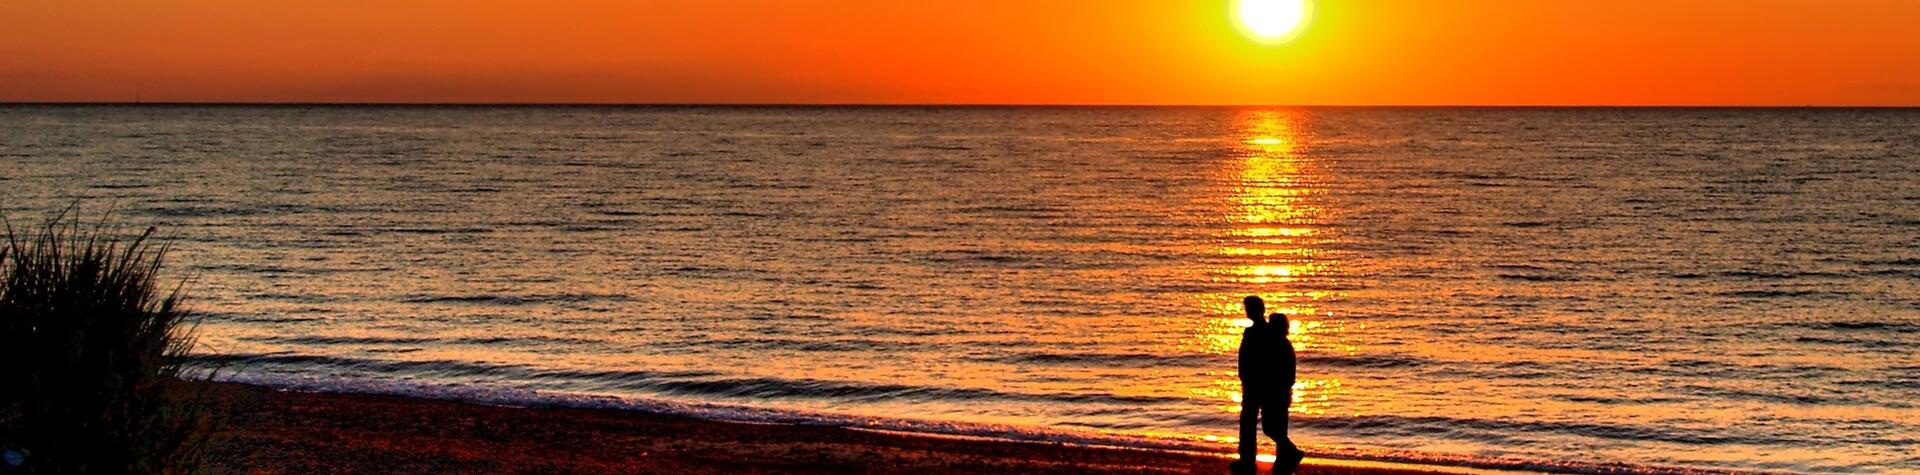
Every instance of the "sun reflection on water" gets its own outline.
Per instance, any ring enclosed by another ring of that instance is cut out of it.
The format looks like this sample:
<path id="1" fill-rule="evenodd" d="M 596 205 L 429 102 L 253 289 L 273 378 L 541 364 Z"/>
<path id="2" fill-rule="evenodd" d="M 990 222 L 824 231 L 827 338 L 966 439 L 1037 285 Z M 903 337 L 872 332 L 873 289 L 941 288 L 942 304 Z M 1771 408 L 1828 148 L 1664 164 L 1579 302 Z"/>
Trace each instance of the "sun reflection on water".
<path id="1" fill-rule="evenodd" d="M 1239 302 L 1244 295 L 1260 295 L 1268 301 L 1269 310 L 1289 315 L 1290 338 L 1301 356 L 1320 351 L 1351 352 L 1357 348 L 1330 340 L 1343 329 L 1323 308 L 1323 302 L 1339 296 L 1337 291 L 1322 290 L 1339 276 L 1339 264 L 1326 247 L 1336 239 L 1327 226 L 1329 211 L 1318 198 L 1323 193 L 1324 173 L 1303 146 L 1300 128 L 1305 115 L 1297 111 L 1249 111 L 1240 119 L 1239 142 L 1222 173 L 1225 227 L 1216 232 L 1217 251 L 1206 268 L 1198 270 L 1213 282 L 1216 290 L 1195 296 L 1200 311 L 1214 316 L 1203 321 L 1195 330 L 1201 352 L 1230 355 L 1238 350 L 1240 330 L 1249 325 Z M 1329 411 L 1343 391 L 1343 382 L 1336 378 L 1316 378 L 1311 368 L 1302 368 L 1293 393 L 1292 414 L 1322 414 Z M 1191 391 L 1196 397 L 1217 401 L 1217 411 L 1239 412 L 1241 396 L 1238 375 L 1229 370 L 1210 374 L 1211 381 Z M 1237 441 L 1229 435 L 1221 441 Z"/>

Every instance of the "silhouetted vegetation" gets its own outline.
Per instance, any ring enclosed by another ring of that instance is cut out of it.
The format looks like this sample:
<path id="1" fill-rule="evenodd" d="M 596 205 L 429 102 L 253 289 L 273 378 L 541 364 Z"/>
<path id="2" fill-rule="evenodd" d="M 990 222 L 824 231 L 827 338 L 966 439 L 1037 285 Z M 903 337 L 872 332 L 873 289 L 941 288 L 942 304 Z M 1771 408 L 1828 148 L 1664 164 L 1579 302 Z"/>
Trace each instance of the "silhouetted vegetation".
<path id="1" fill-rule="evenodd" d="M 0 448 L 6 455 L 0 470 L 9 473 L 188 473 L 200 464 L 206 443 L 205 413 L 199 397 L 176 386 L 193 340 L 188 313 L 181 308 L 179 286 L 163 290 L 158 278 L 169 247 L 154 242 L 152 227 L 132 238 L 102 225 L 85 226 L 72 212 L 66 212 L 23 234 L 6 224 L 6 244 L 0 253 L 0 365 Z"/>

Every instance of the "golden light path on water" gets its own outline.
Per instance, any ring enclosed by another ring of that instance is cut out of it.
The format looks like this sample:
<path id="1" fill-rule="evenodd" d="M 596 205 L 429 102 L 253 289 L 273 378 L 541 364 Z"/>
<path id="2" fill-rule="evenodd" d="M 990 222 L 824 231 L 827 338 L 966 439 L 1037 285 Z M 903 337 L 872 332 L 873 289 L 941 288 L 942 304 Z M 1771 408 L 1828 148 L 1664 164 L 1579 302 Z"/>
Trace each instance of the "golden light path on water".
<path id="1" fill-rule="evenodd" d="M 1230 355 L 1238 351 L 1240 330 L 1252 323 L 1245 318 L 1241 298 L 1250 293 L 1266 298 L 1269 311 L 1289 315 L 1289 338 L 1301 356 L 1317 352 L 1355 352 L 1354 347 L 1329 341 L 1342 328 L 1324 323 L 1328 316 L 1319 302 L 1339 296 L 1319 285 L 1339 279 L 1339 262 L 1324 246 L 1335 239 L 1327 225 L 1331 211 L 1315 199 L 1322 192 L 1324 169 L 1303 151 L 1300 121 L 1305 119 L 1296 111 L 1246 111 L 1238 120 L 1236 156 L 1224 161 L 1222 182 L 1235 184 L 1225 189 L 1226 227 L 1217 233 L 1218 253 L 1229 264 L 1201 270 L 1211 282 L 1242 291 L 1205 293 L 1195 297 L 1202 313 L 1215 316 L 1195 330 L 1204 352 Z M 1301 372 L 1294 387 L 1291 414 L 1324 414 L 1337 403 L 1343 391 L 1341 380 Z M 1239 376 L 1230 369 L 1211 373 L 1214 378 L 1194 395 L 1216 401 L 1217 410 L 1235 414 L 1242 408 Z M 1236 436 L 1209 437 L 1213 440 L 1237 444 Z"/>

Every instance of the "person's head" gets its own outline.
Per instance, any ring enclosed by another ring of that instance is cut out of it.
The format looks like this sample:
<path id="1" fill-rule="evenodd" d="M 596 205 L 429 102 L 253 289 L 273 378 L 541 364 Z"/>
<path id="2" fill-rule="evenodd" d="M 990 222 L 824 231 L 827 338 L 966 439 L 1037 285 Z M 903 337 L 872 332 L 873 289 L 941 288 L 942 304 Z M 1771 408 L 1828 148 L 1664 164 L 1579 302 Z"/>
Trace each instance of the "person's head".
<path id="1" fill-rule="evenodd" d="M 1243 300 L 1248 318 L 1257 324 L 1266 322 L 1265 317 L 1265 311 L 1264 302 L 1259 296 L 1248 296 Z"/>
<path id="2" fill-rule="evenodd" d="M 1269 318 L 1269 322 L 1278 326 L 1284 334 L 1285 333 L 1290 332 L 1290 324 L 1288 315 L 1280 312 L 1273 312 Z"/>

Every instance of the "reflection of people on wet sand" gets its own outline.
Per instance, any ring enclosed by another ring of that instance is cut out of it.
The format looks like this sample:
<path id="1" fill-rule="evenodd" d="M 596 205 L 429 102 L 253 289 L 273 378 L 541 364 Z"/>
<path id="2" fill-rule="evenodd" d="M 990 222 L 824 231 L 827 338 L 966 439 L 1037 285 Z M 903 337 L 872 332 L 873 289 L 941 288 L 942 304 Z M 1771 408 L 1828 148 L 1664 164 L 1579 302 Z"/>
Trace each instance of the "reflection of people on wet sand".
<path id="1" fill-rule="evenodd" d="M 1239 459 L 1230 465 L 1235 474 L 1251 474 L 1257 471 L 1255 460 L 1258 444 L 1256 427 L 1264 414 L 1265 424 L 1264 433 L 1274 440 L 1277 447 L 1273 474 L 1290 474 L 1297 468 L 1305 454 L 1292 443 L 1287 432 L 1288 410 L 1296 374 L 1296 358 L 1291 343 L 1287 340 L 1288 324 L 1285 314 L 1273 313 L 1271 322 L 1265 316 L 1264 301 L 1256 296 L 1247 296 L 1244 301 L 1248 317 L 1254 323 L 1243 332 L 1238 363 L 1238 370 L 1242 385 L 1242 411 L 1240 420 Z"/>

